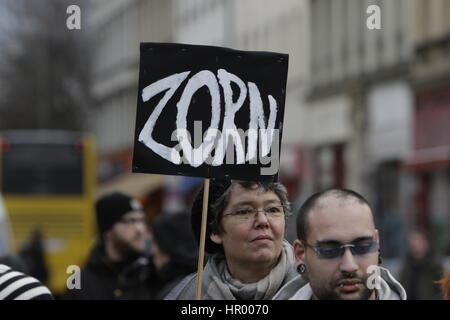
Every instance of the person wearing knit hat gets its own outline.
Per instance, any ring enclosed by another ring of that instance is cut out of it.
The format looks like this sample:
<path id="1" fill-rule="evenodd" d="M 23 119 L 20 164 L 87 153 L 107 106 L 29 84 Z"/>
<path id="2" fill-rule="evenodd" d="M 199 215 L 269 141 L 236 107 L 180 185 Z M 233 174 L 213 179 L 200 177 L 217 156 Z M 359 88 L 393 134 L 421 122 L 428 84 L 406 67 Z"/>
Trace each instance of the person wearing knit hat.
<path id="1" fill-rule="evenodd" d="M 293 292 L 281 292 L 284 285 L 292 280 L 297 281 L 299 285 L 305 281 L 296 272 L 292 247 L 284 238 L 286 223 L 290 213 L 290 208 L 285 187 L 279 182 L 269 182 L 239 181 L 224 179 L 211 179 L 209 193 L 205 251 L 210 254 L 203 272 L 201 300 L 266 300 L 274 298 L 276 293 L 280 300 L 291 296 Z M 197 275 L 193 274 L 182 280 L 164 299 L 168 300 L 183 300 L 195 298 Z M 194 201 L 191 212 L 191 223 L 197 242 L 200 236 L 203 196 L 203 190 L 200 190 Z"/>
<path id="2" fill-rule="evenodd" d="M 81 288 L 68 289 L 63 298 L 68 299 L 152 299 L 153 292 L 148 280 L 151 274 L 151 263 L 146 254 L 146 241 L 148 237 L 148 233 L 144 210 L 138 200 L 126 194 L 115 192 L 102 197 L 95 203 L 98 232 L 98 241 L 91 253 L 86 264 L 81 273 Z"/>
<path id="3" fill-rule="evenodd" d="M 152 245 L 152 258 L 155 269 L 154 277 L 151 280 L 155 290 L 155 299 L 161 299 L 186 276 L 196 271 L 198 258 L 198 249 L 195 237 L 190 227 L 190 215 L 189 211 L 174 212 L 165 212 L 156 217 L 151 226 L 153 238 Z"/>
<path id="4" fill-rule="evenodd" d="M 125 194 L 117 192 L 106 195 L 98 200 L 96 204 L 97 222 L 99 232 L 101 237 L 104 242 L 107 255 L 113 260 L 120 260 L 125 259 L 130 255 L 137 255 L 142 254 L 145 250 L 147 231 L 144 211 L 142 206 L 137 199 L 131 197 Z"/>

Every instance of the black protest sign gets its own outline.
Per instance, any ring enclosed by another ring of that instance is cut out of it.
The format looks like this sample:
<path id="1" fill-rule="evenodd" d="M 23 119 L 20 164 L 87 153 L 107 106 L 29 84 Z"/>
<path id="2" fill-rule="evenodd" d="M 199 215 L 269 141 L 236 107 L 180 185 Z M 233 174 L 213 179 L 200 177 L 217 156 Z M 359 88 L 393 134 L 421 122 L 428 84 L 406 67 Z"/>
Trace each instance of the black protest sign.
<path id="1" fill-rule="evenodd" d="M 218 47 L 177 44 L 151 43 L 142 43 L 140 49 L 140 68 L 133 162 L 133 172 L 191 176 L 210 178 L 225 177 L 242 180 L 273 181 L 278 179 L 278 172 L 288 65 L 288 55 L 269 52 L 247 52 Z"/>

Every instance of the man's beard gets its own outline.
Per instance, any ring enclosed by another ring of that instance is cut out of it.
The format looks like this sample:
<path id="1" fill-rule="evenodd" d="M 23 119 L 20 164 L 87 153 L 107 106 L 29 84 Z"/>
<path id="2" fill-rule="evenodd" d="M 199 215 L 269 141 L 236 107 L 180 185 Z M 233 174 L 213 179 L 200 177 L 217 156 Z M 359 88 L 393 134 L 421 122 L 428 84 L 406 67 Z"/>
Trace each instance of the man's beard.
<path id="1" fill-rule="evenodd" d="M 363 286 L 363 289 L 357 292 L 357 297 L 351 298 L 350 300 L 367 300 L 373 295 L 373 290 L 367 288 L 366 284 L 367 282 L 367 277 L 360 277 L 356 274 L 343 274 L 342 276 L 335 280 L 330 283 L 326 288 L 322 288 L 318 289 L 318 288 L 314 291 L 314 295 L 317 299 L 322 300 L 348 300 L 344 295 L 337 292 L 338 285 L 339 281 L 350 279 L 356 279 L 360 280 Z"/>
<path id="2" fill-rule="evenodd" d="M 116 237 L 112 237 L 112 244 L 120 255 L 122 256 L 124 260 L 128 259 L 132 259 L 136 258 L 144 253 L 144 250 L 140 250 L 138 249 L 130 243 Z"/>

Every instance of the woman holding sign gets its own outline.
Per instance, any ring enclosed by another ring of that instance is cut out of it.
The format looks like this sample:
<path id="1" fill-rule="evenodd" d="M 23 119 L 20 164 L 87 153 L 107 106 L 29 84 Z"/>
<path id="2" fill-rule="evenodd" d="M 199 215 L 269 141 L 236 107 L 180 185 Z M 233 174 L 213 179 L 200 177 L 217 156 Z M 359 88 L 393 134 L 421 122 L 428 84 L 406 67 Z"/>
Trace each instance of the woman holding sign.
<path id="1" fill-rule="evenodd" d="M 211 180 L 209 191 L 208 214 L 208 222 L 205 249 L 211 255 L 203 271 L 201 300 L 265 300 L 272 299 L 277 292 L 279 300 L 291 296 L 292 292 L 279 292 L 284 284 L 296 277 L 300 286 L 303 281 L 296 272 L 294 259 L 291 246 L 284 238 L 286 222 L 290 212 L 290 208 L 285 187 L 281 183 L 261 182 L 252 182 L 221 180 Z M 186 277 L 165 299 L 194 299 L 196 287 L 196 274 Z M 198 240 L 200 233 L 200 225 L 202 210 L 203 190 L 201 190 L 194 201 L 191 220 L 194 232 Z"/>

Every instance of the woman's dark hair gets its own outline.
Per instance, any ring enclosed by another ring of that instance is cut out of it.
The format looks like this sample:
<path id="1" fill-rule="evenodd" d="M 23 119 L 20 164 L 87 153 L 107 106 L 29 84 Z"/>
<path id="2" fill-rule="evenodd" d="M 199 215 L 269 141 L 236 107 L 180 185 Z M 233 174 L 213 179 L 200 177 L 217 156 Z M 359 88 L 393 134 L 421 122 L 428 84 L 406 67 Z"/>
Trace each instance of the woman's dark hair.
<path id="1" fill-rule="evenodd" d="M 286 220 L 291 213 L 291 208 L 287 196 L 286 188 L 280 183 L 276 182 L 264 182 L 228 180 L 229 179 L 212 179 L 210 182 L 209 195 L 207 224 L 205 247 L 205 251 L 209 253 L 223 253 L 223 247 L 213 242 L 210 238 L 210 234 L 222 234 L 224 231 L 221 221 L 223 211 L 227 206 L 230 200 L 232 186 L 238 184 L 248 190 L 256 190 L 262 188 L 265 192 L 272 191 L 278 196 L 285 212 Z M 191 222 L 194 233 L 198 242 L 200 235 L 203 198 L 203 188 L 200 189 L 193 203 L 191 214 Z"/>

